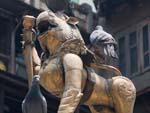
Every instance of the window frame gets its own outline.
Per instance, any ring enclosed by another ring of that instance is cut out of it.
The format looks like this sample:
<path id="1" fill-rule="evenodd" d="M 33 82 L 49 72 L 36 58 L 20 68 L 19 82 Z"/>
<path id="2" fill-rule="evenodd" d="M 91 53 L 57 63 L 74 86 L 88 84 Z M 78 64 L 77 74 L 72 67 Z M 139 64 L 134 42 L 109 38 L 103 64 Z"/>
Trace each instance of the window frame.
<path id="1" fill-rule="evenodd" d="M 10 38 L 9 42 L 10 40 L 10 53 L 8 54 L 6 54 L 2 52 L 0 53 L 0 57 L 5 59 L 8 60 L 8 64 L 6 65 L 7 69 L 6 71 L 10 73 L 15 74 L 15 53 L 14 55 L 15 51 L 15 45 L 14 38 L 16 37 L 13 37 L 13 30 L 15 26 L 15 25 L 14 21 L 15 23 L 14 18 L 13 16 L 15 16 L 10 12 L 4 9 L 0 9 L 0 18 L 3 19 L 7 20 L 7 24 L 8 23 L 10 24 L 6 27 L 8 28 L 6 37 Z M 5 33 L 4 34 L 5 36 Z"/>
<path id="2" fill-rule="evenodd" d="M 129 72 L 130 76 L 134 76 L 137 75 L 139 73 L 139 68 L 140 67 L 139 64 L 141 63 L 139 62 L 139 56 L 138 55 L 139 54 L 139 51 L 138 50 L 139 50 L 139 46 L 138 45 L 139 45 L 139 40 L 138 39 L 139 39 L 138 30 L 134 30 L 133 28 L 127 35 L 128 35 L 128 43 L 127 44 L 128 46 L 127 47 L 128 48 L 128 59 L 130 60 L 128 62 L 130 64 L 128 66 L 130 66 L 128 67 L 129 71 L 128 72 Z M 135 46 L 136 47 L 136 51 L 137 51 L 137 72 L 133 72 L 133 73 L 131 73 L 131 54 L 130 53 L 131 52 L 131 48 L 133 48 Z M 131 46 L 130 44 L 130 34 L 134 32 L 136 33 L 136 44 L 133 45 Z M 136 46 L 135 45 L 136 45 Z M 133 47 L 132 46 L 133 46 Z"/>
<path id="3" fill-rule="evenodd" d="M 122 39 L 125 41 L 123 42 L 125 47 L 124 48 L 125 52 L 126 50 L 126 39 L 124 35 L 123 37 L 121 37 L 117 39 L 118 43 L 118 47 L 120 47 L 119 44 L 120 40 Z M 122 74 L 128 75 L 127 74 L 126 69 L 127 71 L 127 64 L 126 66 L 127 62 L 127 58 L 126 57 L 128 56 L 126 56 L 124 51 L 125 58 L 124 56 L 125 60 L 124 58 L 125 64 L 125 70 L 124 68 L 125 73 L 122 72 Z M 118 48 L 118 52 L 117 50 L 119 58 L 119 68 L 121 71 L 120 62 L 120 55 L 119 51 L 120 53 L 120 48 Z M 123 39 L 123 38 L 124 38 L 125 39 Z"/>
<path id="4" fill-rule="evenodd" d="M 143 42 L 143 31 L 142 31 L 144 26 L 148 25 L 148 37 L 149 41 L 148 43 L 149 53 L 150 51 L 150 17 L 143 19 L 142 21 L 138 22 L 133 25 L 128 26 L 125 28 L 116 33 L 115 32 L 116 39 L 118 43 L 119 46 L 119 39 L 124 38 L 125 38 L 125 49 L 126 57 L 125 55 L 126 67 L 125 65 L 127 77 L 131 77 L 131 78 L 144 72 L 150 70 L 150 65 L 146 67 L 144 67 L 144 57 Z M 130 47 L 129 43 L 130 33 L 134 32 L 134 31 L 136 32 L 137 44 L 136 43 L 137 51 L 137 63 L 138 67 L 137 68 L 137 72 L 136 72 L 132 74 L 131 71 L 130 53 Z M 118 49 L 118 55 L 119 53 L 119 47 Z M 150 56 L 149 54 L 149 58 L 150 60 Z"/>
<path id="5" fill-rule="evenodd" d="M 149 66 L 145 67 L 144 66 L 144 52 L 143 48 L 144 50 L 143 45 L 143 27 L 147 25 L 148 25 L 148 38 L 149 36 L 148 40 L 149 38 L 148 43 L 148 48 L 150 53 L 150 18 L 149 18 L 147 19 L 142 23 L 141 24 L 141 29 L 140 27 L 141 31 L 141 39 L 142 43 L 141 44 L 141 51 L 142 57 L 141 55 L 142 59 L 141 61 L 142 67 L 141 72 L 144 72 L 149 70 L 150 69 L 150 64 L 149 65 Z M 150 54 L 149 56 L 149 61 L 150 59 Z M 150 63 L 150 60 L 149 62 Z"/>

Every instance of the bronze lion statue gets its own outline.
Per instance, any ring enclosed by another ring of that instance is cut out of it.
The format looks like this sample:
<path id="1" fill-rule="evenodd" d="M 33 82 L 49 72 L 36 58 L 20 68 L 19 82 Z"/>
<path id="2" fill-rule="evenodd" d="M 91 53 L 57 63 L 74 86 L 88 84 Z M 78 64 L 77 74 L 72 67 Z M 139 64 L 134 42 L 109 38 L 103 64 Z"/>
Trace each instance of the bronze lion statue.
<path id="1" fill-rule="evenodd" d="M 41 86 L 54 95 L 61 98 L 59 107 L 58 108 L 58 113 L 74 113 L 76 109 L 79 104 L 83 104 L 88 105 L 92 113 L 133 113 L 133 109 L 136 96 L 136 90 L 132 82 L 127 78 L 122 76 L 118 70 L 112 66 L 102 64 L 96 65 L 95 60 L 94 53 L 88 50 L 76 25 L 78 22 L 76 18 L 70 17 L 64 14 L 60 13 L 55 13 L 49 10 L 41 13 L 39 15 L 36 19 L 36 27 L 38 31 L 38 39 L 40 43 L 43 52 L 40 58 L 33 44 L 33 39 L 27 39 L 30 37 L 35 37 L 32 35 L 27 35 L 30 30 L 34 35 L 33 26 L 29 21 L 24 21 L 24 37 L 25 45 L 24 43 L 25 48 L 24 50 L 25 56 L 32 56 L 32 66 L 29 67 L 30 63 L 27 58 L 26 58 L 25 62 L 29 62 L 25 64 L 27 64 L 27 68 L 32 68 L 34 74 L 30 74 L 28 78 L 29 80 L 29 85 L 31 82 L 32 76 L 37 74 L 40 75 L 40 82 Z M 113 71 L 116 75 L 110 79 L 106 79 L 102 77 L 96 73 L 95 68 L 102 69 L 109 71 Z M 104 109 L 99 110 L 95 108 L 98 106 L 103 106 Z M 30 52 L 27 51 L 30 50 Z"/>

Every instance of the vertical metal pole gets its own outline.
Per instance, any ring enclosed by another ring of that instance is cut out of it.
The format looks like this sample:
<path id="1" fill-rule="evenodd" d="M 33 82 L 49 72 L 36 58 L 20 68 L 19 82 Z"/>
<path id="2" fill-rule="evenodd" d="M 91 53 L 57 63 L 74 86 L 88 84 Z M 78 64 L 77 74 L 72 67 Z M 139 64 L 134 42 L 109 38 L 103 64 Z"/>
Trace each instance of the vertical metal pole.
<path id="1" fill-rule="evenodd" d="M 33 66 L 32 53 L 33 49 L 32 51 L 33 48 L 31 44 L 33 42 L 34 32 L 33 34 L 33 29 L 35 22 L 35 17 L 27 15 L 25 17 L 24 15 L 23 25 L 24 29 L 23 30 L 23 38 L 25 42 L 24 55 L 25 61 L 27 72 L 29 88 L 30 88 L 33 76 Z"/>

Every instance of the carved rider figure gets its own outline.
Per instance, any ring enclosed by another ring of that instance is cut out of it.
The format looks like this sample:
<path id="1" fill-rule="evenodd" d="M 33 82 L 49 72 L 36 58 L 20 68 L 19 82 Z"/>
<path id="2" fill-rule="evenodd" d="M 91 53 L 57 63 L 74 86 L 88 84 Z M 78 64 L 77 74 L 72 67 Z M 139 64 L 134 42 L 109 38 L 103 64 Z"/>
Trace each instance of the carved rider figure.
<path id="1" fill-rule="evenodd" d="M 104 31 L 102 26 L 98 25 L 99 26 L 96 26 L 95 30 L 91 33 L 90 37 L 91 47 L 90 45 L 90 49 L 94 54 L 95 52 L 95 63 L 101 64 L 105 64 L 113 66 L 118 67 L 118 56 L 116 52 L 117 48 L 117 43 L 114 37 L 110 34 L 105 31 Z M 111 73 L 105 70 L 98 70 L 98 73 L 103 76 L 105 77 L 103 78 L 111 78 L 113 75 L 112 71 Z"/>
<path id="2" fill-rule="evenodd" d="M 116 52 L 117 47 L 117 43 L 115 39 L 114 39 L 112 35 L 104 31 L 102 26 L 96 26 L 96 29 L 91 33 L 90 37 L 90 41 L 92 46 L 91 50 L 96 54 L 97 58 L 97 62 L 102 63 L 108 64 L 110 65 L 109 59 L 111 58 L 114 59 L 118 59 L 118 56 Z M 104 62 L 99 62 L 102 61 Z"/>

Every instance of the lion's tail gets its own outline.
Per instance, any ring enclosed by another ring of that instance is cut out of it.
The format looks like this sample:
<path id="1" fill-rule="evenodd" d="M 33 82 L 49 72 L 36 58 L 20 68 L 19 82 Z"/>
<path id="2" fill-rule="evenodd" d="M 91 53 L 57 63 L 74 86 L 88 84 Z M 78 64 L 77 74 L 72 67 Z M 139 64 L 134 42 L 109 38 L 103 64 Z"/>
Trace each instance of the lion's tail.
<path id="1" fill-rule="evenodd" d="M 98 69 L 106 70 L 112 72 L 116 73 L 115 74 L 115 75 L 120 76 L 122 76 L 122 74 L 116 67 L 109 65 L 103 64 L 99 64 L 91 63 L 91 67 Z"/>

